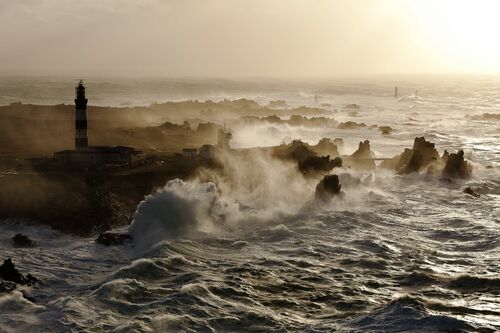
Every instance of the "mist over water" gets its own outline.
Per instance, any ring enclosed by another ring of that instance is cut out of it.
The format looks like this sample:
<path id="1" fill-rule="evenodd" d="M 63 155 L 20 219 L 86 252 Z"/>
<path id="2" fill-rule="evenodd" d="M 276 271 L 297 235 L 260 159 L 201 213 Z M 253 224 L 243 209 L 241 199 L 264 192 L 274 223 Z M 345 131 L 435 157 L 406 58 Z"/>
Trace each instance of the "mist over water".
<path id="1" fill-rule="evenodd" d="M 349 169 L 337 169 L 345 196 L 324 204 L 313 201 L 317 178 L 305 178 L 292 163 L 276 159 L 265 152 L 229 153 L 219 156 L 225 170 L 201 170 L 192 181 L 173 180 L 141 202 L 128 228 L 135 241 L 123 247 L 103 247 L 88 239 L 74 238 L 46 229 L 12 221 L 0 225 L 0 251 L 44 282 L 44 288 L 24 290 L 38 301 L 30 302 L 18 292 L 0 296 L 0 326 L 7 331 L 105 331 L 126 332 L 177 331 L 195 332 L 274 331 L 304 332 L 359 331 L 482 331 L 491 332 L 500 329 L 500 122 L 471 116 L 500 112 L 500 81 L 494 78 L 478 78 L 468 81 L 423 79 L 398 84 L 393 79 L 364 81 L 318 82 L 231 83 L 158 81 L 110 80 L 94 83 L 92 101 L 102 105 L 147 105 L 153 101 L 192 99 L 254 98 L 263 105 L 273 100 L 286 100 L 289 106 L 324 106 L 337 121 L 353 121 L 393 127 L 394 134 L 383 137 L 377 128 L 345 129 L 268 124 L 234 126 L 234 148 L 279 145 L 287 136 L 315 144 L 321 137 L 344 138 L 341 154 L 351 154 L 361 140 L 369 139 L 377 157 L 390 157 L 412 146 L 416 135 L 436 143 L 439 152 L 462 149 L 475 168 L 472 179 L 448 183 L 428 174 L 396 175 L 393 171 L 378 169 L 373 172 L 359 172 Z M 57 81 L 51 81 L 46 94 L 24 81 L 0 79 L 0 91 L 8 91 L 0 104 L 20 100 L 26 103 L 71 103 Z M 13 232 L 32 232 L 41 246 L 31 249 L 13 249 L 8 241 Z M 477 200 L 461 192 L 466 185 L 477 188 L 483 196 Z M 349 116 L 342 108 L 351 102 L 361 105 L 357 115 Z M 393 98 L 394 85 L 400 85 L 400 98 Z M 139 87 L 151 93 L 143 95 Z"/>

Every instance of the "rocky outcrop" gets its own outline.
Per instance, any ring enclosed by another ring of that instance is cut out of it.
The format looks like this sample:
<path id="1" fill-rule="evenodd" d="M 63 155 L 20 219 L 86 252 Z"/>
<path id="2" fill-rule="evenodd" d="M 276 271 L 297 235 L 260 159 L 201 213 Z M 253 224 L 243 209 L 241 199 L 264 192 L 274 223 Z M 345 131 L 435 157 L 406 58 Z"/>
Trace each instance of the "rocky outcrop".
<path id="1" fill-rule="evenodd" d="M 0 278 L 6 281 L 12 282 L 16 284 L 31 285 L 35 284 L 39 282 L 35 277 L 30 274 L 26 275 L 21 274 L 15 267 L 10 258 L 5 260 L 0 267 Z"/>
<path id="2" fill-rule="evenodd" d="M 291 143 L 282 148 L 281 148 L 273 153 L 274 156 L 287 160 L 291 160 L 299 162 L 302 162 L 311 157 L 317 156 L 317 154 L 311 149 L 309 145 L 305 143 L 300 140 L 293 140 Z"/>
<path id="3" fill-rule="evenodd" d="M 301 172 L 305 175 L 313 175 L 319 173 L 327 173 L 336 167 L 342 167 L 342 160 L 339 156 L 330 161 L 330 156 L 323 156 L 321 157 L 310 157 L 303 161 L 299 163 L 298 167 Z"/>
<path id="4" fill-rule="evenodd" d="M 400 174 L 409 174 L 415 172 L 419 172 L 428 168 L 436 163 L 440 163 L 441 159 L 438 152 L 435 147 L 435 144 L 425 140 L 425 137 L 416 137 L 412 149 L 405 149 L 403 153 L 394 157 L 390 160 L 383 162 L 381 166 L 387 168 L 395 169 Z"/>
<path id="5" fill-rule="evenodd" d="M 353 129 L 364 128 L 368 126 L 364 123 L 359 123 L 351 121 L 346 121 L 348 122 L 343 122 L 338 125 L 338 128 L 341 129 Z"/>
<path id="6" fill-rule="evenodd" d="M 32 240 L 27 236 L 23 234 L 16 234 L 12 239 L 16 247 L 34 247 L 37 245 L 35 241 Z"/>
<path id="7" fill-rule="evenodd" d="M 403 174 L 408 174 L 414 172 L 418 172 L 427 167 L 432 163 L 439 160 L 439 154 L 435 148 L 435 144 L 428 141 L 426 141 L 424 137 L 418 137 L 414 139 L 414 144 L 412 150 L 411 155 L 407 161 L 404 158 L 399 161 L 398 169 L 398 173 Z M 406 157 L 409 155 L 403 156 L 401 157 Z"/>
<path id="8" fill-rule="evenodd" d="M 392 133 L 393 129 L 389 126 L 379 126 L 378 129 L 380 130 L 382 135 L 390 135 Z"/>
<path id="9" fill-rule="evenodd" d="M 317 145 L 311 147 L 314 152 L 320 156 L 326 156 L 328 155 L 332 157 L 336 157 L 340 155 L 339 154 L 337 146 L 330 138 L 324 138 L 320 139 Z"/>
<path id="10" fill-rule="evenodd" d="M 472 167 L 464 158 L 464 153 L 462 149 L 455 154 L 449 154 L 447 161 L 442 173 L 442 177 L 461 178 L 470 178 L 472 171 Z"/>
<path id="11" fill-rule="evenodd" d="M 463 191 L 463 193 L 470 195 L 476 198 L 482 197 L 480 196 L 482 195 L 478 193 L 471 188 L 470 187 L 466 187 Z"/>
<path id="12" fill-rule="evenodd" d="M 78 235 L 88 235 L 130 223 L 134 210 L 140 200 L 140 196 L 135 194 L 131 185 L 131 181 L 113 184 L 103 175 L 86 174 L 82 173 L 59 172 L 47 174 L 24 175 L 0 178 L 0 184 L 5 186 L 0 194 L 0 218 L 16 217 L 26 219 L 34 223 L 46 224 L 57 230 Z M 17 246 L 30 246 L 34 245 L 22 235 L 18 235 L 13 240 Z M 136 187 L 143 192 L 142 196 L 149 193 L 145 189 Z M 145 177 L 140 179 L 145 183 Z M 122 193 L 118 194 L 119 189 Z"/>
<path id="13" fill-rule="evenodd" d="M 341 194 L 341 186 L 338 175 L 326 175 L 317 185 L 315 191 L 315 198 L 323 201 L 331 199 L 332 197 Z"/>
<path id="14" fill-rule="evenodd" d="M 131 236 L 127 234 L 116 233 L 108 232 L 102 232 L 96 240 L 97 243 L 107 246 L 122 245 L 127 241 L 131 240 Z"/>
<path id="15" fill-rule="evenodd" d="M 367 139 L 363 142 L 360 142 L 358 148 L 346 161 L 347 166 L 360 170 L 373 170 L 376 166 L 373 160 L 374 154 L 371 150 L 370 143 Z"/>

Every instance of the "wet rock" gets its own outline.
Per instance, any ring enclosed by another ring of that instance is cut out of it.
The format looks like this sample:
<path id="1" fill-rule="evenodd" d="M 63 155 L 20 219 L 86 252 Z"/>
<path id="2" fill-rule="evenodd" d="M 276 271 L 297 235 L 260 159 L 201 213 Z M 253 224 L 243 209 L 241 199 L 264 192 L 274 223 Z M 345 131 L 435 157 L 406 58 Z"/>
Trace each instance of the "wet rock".
<path id="1" fill-rule="evenodd" d="M 374 154 L 371 150 L 370 143 L 367 139 L 364 142 L 360 142 L 358 148 L 350 157 L 347 161 L 347 165 L 355 169 L 362 170 L 373 170 L 376 166 L 373 160 Z"/>
<path id="2" fill-rule="evenodd" d="M 382 135 L 390 135 L 392 133 L 393 129 L 389 126 L 379 126 L 378 129 L 380 130 Z"/>
<path id="3" fill-rule="evenodd" d="M 23 234 L 16 234 L 12 239 L 16 247 L 33 247 L 37 245 L 35 241 L 32 240 L 27 236 Z"/>
<path id="4" fill-rule="evenodd" d="M 364 123 L 359 123 L 351 121 L 347 121 L 347 122 L 340 123 L 338 126 L 339 129 L 353 129 L 364 128 L 368 126 Z"/>
<path id="5" fill-rule="evenodd" d="M 311 174 L 320 173 L 318 172 L 326 173 L 330 171 L 336 167 L 342 167 L 342 160 L 339 156 L 332 160 L 330 160 L 330 156 L 323 156 L 321 157 L 309 157 L 304 161 L 299 163 L 299 169 L 302 173 L 307 175 Z"/>
<path id="6" fill-rule="evenodd" d="M 311 147 L 314 151 L 316 153 L 320 156 L 325 156 L 329 155 L 330 156 L 335 157 L 339 156 L 339 154 L 337 146 L 330 138 L 322 138 L 318 143 L 317 145 Z"/>
<path id="7" fill-rule="evenodd" d="M 431 166 L 432 165 L 434 170 L 436 168 L 433 164 L 439 164 L 441 160 L 433 142 L 426 141 L 424 137 L 416 137 L 412 149 L 407 149 L 401 154 L 394 157 L 390 160 L 383 162 L 381 166 L 387 168 L 396 169 L 399 174 L 407 174 L 415 172 L 419 172 Z"/>
<path id="8" fill-rule="evenodd" d="M 276 157 L 282 158 L 288 160 L 293 160 L 299 162 L 304 162 L 307 158 L 312 157 L 317 155 L 308 145 L 300 140 L 292 140 L 291 144 L 287 145 L 283 151 L 279 151 L 274 153 Z"/>
<path id="9" fill-rule="evenodd" d="M 35 284 L 39 282 L 36 278 L 29 274 L 25 276 L 18 271 L 15 267 L 10 258 L 5 260 L 0 267 L 0 278 L 6 281 L 10 281 L 16 283 L 16 284 L 31 285 Z"/>
<path id="10" fill-rule="evenodd" d="M 348 104 L 343 107 L 344 110 L 360 110 L 360 106 L 357 104 Z"/>
<path id="11" fill-rule="evenodd" d="M 455 154 L 450 154 L 447 161 L 442 173 L 443 177 L 462 178 L 469 178 L 472 173 L 472 167 L 464 158 L 464 153 L 462 149 Z"/>
<path id="12" fill-rule="evenodd" d="M 125 241 L 131 240 L 131 239 L 130 235 L 126 234 L 115 233 L 107 232 L 102 232 L 96 240 L 97 243 L 107 246 L 123 245 Z"/>
<path id="13" fill-rule="evenodd" d="M 468 194 L 476 198 L 478 198 L 482 196 L 471 188 L 470 187 L 466 187 L 463 191 L 463 193 Z"/>
<path id="14" fill-rule="evenodd" d="M 341 193 L 341 186 L 338 175 L 326 175 L 317 185 L 315 191 L 315 198 L 321 200 L 327 200 Z"/>
<path id="15" fill-rule="evenodd" d="M 441 160 L 445 163 L 447 162 L 450 154 L 449 153 L 447 150 L 444 150 L 442 157 L 441 155 Z"/>
<path id="16" fill-rule="evenodd" d="M 425 140 L 425 137 L 418 137 L 415 138 L 411 156 L 407 162 L 404 159 L 399 161 L 399 165 L 398 172 L 401 174 L 408 174 L 414 172 L 418 172 L 427 167 L 431 163 L 439 160 L 439 154 L 435 148 L 435 144 Z"/>
<path id="17" fill-rule="evenodd" d="M 14 282 L 10 281 L 0 281 L 0 293 L 3 293 L 12 291 L 16 288 L 16 284 Z"/>

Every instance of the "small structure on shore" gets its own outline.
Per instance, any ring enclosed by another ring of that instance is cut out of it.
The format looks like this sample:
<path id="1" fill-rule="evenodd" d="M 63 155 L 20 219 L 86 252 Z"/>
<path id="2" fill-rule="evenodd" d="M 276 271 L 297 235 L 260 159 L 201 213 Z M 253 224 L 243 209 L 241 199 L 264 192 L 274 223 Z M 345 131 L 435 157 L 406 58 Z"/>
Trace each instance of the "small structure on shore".
<path id="1" fill-rule="evenodd" d="M 207 159 L 211 159 L 215 158 L 215 148 L 214 146 L 209 144 L 204 144 L 199 150 L 199 156 Z"/>
<path id="2" fill-rule="evenodd" d="M 75 149 L 61 151 L 54 153 L 54 159 L 60 163 L 66 165 L 73 165 L 85 167 L 107 164 L 128 164 L 132 166 L 142 163 L 145 158 L 145 154 L 131 147 L 121 146 L 89 146 L 87 132 L 87 119 L 86 110 L 88 101 L 85 96 L 85 88 L 81 79 L 75 90 Z"/>
<path id="3" fill-rule="evenodd" d="M 195 148 L 184 148 L 182 151 L 182 156 L 185 157 L 189 157 L 193 158 L 198 156 L 198 150 Z"/>

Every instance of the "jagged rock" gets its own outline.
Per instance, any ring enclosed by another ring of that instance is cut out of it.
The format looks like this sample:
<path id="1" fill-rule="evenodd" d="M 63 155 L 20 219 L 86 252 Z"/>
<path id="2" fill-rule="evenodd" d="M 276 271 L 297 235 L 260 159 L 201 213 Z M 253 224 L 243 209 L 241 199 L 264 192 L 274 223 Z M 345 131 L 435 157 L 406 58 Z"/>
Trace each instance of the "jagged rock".
<path id="1" fill-rule="evenodd" d="M 371 150 L 370 143 L 367 139 L 363 142 L 360 142 L 358 148 L 350 157 L 346 162 L 351 167 L 355 169 L 364 170 L 373 170 L 376 166 L 373 160 L 374 154 Z"/>
<path id="2" fill-rule="evenodd" d="M 449 156 L 449 152 L 446 150 L 445 149 L 441 158 L 442 161 L 446 163 L 448 160 Z"/>
<path id="3" fill-rule="evenodd" d="M 396 168 L 399 174 L 408 174 L 414 172 L 418 172 L 429 166 L 430 164 L 439 160 L 439 154 L 435 148 L 435 144 L 428 141 L 426 141 L 424 137 L 415 137 L 413 148 L 410 150 L 405 149 L 404 153 L 400 155 L 397 163 Z"/>
<path id="4" fill-rule="evenodd" d="M 21 234 L 16 234 L 12 239 L 15 245 L 15 246 L 22 247 L 33 247 L 37 245 L 35 241 L 31 240 L 28 236 Z"/>
<path id="5" fill-rule="evenodd" d="M 378 129 L 380 130 L 382 135 L 390 135 L 392 133 L 393 129 L 389 126 L 379 126 Z"/>
<path id="6" fill-rule="evenodd" d="M 0 278 L 4 280 L 13 282 L 17 284 L 32 285 L 39 282 L 36 278 L 29 274 L 25 276 L 18 271 L 15 267 L 10 258 L 3 261 L 5 262 L 0 266 Z"/>
<path id="7" fill-rule="evenodd" d="M 331 139 L 327 138 L 322 138 L 318 143 L 317 145 L 311 147 L 314 151 L 316 153 L 320 156 L 324 156 L 328 155 L 333 157 L 337 157 L 339 154 L 337 146 Z"/>
<path id="8" fill-rule="evenodd" d="M 359 123 L 351 121 L 347 121 L 347 122 L 340 123 L 338 126 L 339 129 L 352 129 L 363 128 L 367 126 L 365 123 Z"/>
<path id="9" fill-rule="evenodd" d="M 463 193 L 468 194 L 476 198 L 478 198 L 482 196 L 471 188 L 470 187 L 466 187 L 463 191 Z"/>
<path id="10" fill-rule="evenodd" d="M 126 234 L 113 233 L 109 232 L 102 232 L 96 240 L 96 242 L 106 246 L 121 245 L 123 245 L 125 241 L 130 240 L 132 240 L 131 239 L 130 235 Z"/>
<path id="11" fill-rule="evenodd" d="M 464 158 L 464 153 L 462 149 L 455 154 L 450 154 L 447 161 L 442 173 L 443 177 L 464 178 L 469 178 L 472 173 L 472 167 Z"/>
<path id="12" fill-rule="evenodd" d="M 284 151 L 278 152 L 275 154 L 279 157 L 284 159 L 293 160 L 299 162 L 304 162 L 307 158 L 317 156 L 315 152 L 310 149 L 308 145 L 300 140 L 293 140 L 286 148 Z"/>
<path id="13" fill-rule="evenodd" d="M 321 157 L 310 157 L 305 160 L 298 165 L 300 171 L 304 174 L 312 174 L 320 172 L 325 173 L 330 171 L 336 167 L 342 167 L 342 160 L 339 156 L 332 160 L 330 160 L 330 156 L 323 156 Z"/>
<path id="14" fill-rule="evenodd" d="M 326 175 L 317 185 L 315 191 L 315 198 L 321 200 L 327 200 L 341 193 L 341 186 L 338 175 Z"/>

